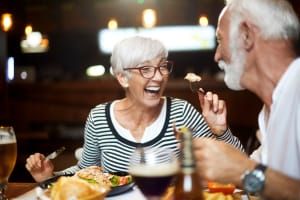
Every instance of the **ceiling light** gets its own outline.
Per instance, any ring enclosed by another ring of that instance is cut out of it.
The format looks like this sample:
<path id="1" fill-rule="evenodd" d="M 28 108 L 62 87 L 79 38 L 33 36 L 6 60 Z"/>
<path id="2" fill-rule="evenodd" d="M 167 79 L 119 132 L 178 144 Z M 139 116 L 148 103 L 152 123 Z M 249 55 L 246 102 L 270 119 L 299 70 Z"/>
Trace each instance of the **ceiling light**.
<path id="1" fill-rule="evenodd" d="M 147 28 L 151 28 L 155 26 L 156 24 L 157 19 L 156 15 L 156 11 L 152 9 L 147 9 L 143 11 L 142 17 L 142 21 L 143 27 Z"/>
<path id="2" fill-rule="evenodd" d="M 203 15 L 200 16 L 198 21 L 200 26 L 208 26 L 209 22 L 207 16 Z"/>
<path id="3" fill-rule="evenodd" d="M 118 23 L 116 19 L 110 19 L 108 23 L 108 29 L 113 30 L 117 29 L 118 27 Z"/>
<path id="4" fill-rule="evenodd" d="M 12 15 L 8 13 L 3 13 L 5 14 L 2 14 L 1 24 L 2 24 L 3 29 L 5 32 L 9 30 L 11 27 L 13 22 L 12 19 Z"/>
<path id="5" fill-rule="evenodd" d="M 95 77 L 102 76 L 105 72 L 105 67 L 102 65 L 92 65 L 94 66 L 89 66 L 86 70 L 86 75 L 89 77 Z"/>

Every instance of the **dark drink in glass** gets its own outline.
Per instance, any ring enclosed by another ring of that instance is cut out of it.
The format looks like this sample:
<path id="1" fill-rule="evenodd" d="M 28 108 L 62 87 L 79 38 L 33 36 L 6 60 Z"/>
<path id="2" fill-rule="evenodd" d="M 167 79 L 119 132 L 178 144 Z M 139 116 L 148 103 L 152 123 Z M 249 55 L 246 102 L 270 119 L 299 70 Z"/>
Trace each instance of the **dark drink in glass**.
<path id="1" fill-rule="evenodd" d="M 132 176 L 134 181 L 139 188 L 145 196 L 161 196 L 166 190 L 177 173 L 178 169 L 177 166 L 172 165 L 172 163 L 168 164 L 165 164 L 161 166 L 136 166 L 130 169 L 130 173 Z"/>
<path id="2" fill-rule="evenodd" d="M 175 176 L 177 175 L 179 168 L 178 162 L 173 153 L 169 150 L 156 149 L 152 151 L 145 149 L 137 149 L 134 154 L 130 163 L 129 172 L 132 176 L 134 181 L 138 187 L 148 200 L 154 200 L 159 199 L 163 195 L 167 188 L 170 184 Z"/>

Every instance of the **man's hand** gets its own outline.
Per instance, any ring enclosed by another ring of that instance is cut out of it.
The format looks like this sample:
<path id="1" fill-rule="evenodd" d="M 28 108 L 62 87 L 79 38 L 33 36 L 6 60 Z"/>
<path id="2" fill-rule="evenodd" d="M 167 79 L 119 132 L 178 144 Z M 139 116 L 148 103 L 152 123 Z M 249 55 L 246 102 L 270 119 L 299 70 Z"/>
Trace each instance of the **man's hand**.
<path id="1" fill-rule="evenodd" d="M 207 138 L 198 138 L 193 140 L 194 148 L 194 152 L 198 174 L 199 174 L 203 181 L 214 181 L 222 183 L 231 183 L 237 186 L 242 187 L 241 176 L 246 170 L 253 169 L 256 164 L 253 160 L 249 159 L 247 155 L 236 149 L 229 144 L 224 142 L 213 139 Z"/>

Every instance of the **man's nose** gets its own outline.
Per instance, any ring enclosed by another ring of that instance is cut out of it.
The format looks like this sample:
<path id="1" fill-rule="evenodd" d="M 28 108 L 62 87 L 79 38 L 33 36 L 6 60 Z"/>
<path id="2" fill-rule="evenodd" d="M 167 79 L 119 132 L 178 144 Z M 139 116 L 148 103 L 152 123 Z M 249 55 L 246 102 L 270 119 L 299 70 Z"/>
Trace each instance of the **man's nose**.
<path id="1" fill-rule="evenodd" d="M 217 47 L 215 53 L 214 58 L 215 62 L 218 62 L 221 58 L 220 50 L 219 47 Z"/>

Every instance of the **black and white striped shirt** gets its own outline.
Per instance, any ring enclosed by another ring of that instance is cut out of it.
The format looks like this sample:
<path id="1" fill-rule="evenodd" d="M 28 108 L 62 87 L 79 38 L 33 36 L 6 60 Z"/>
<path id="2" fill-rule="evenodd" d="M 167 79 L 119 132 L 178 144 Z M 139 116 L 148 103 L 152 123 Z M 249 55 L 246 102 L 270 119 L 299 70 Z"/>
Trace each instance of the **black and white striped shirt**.
<path id="1" fill-rule="evenodd" d="M 165 121 L 162 129 L 156 131 L 160 132 L 156 138 L 144 143 L 138 143 L 128 140 L 121 136 L 113 126 L 110 112 L 111 102 L 100 104 L 91 110 L 86 122 L 84 138 L 84 144 L 82 156 L 77 165 L 64 170 L 62 173 L 67 174 L 73 173 L 80 169 L 90 166 L 95 165 L 101 166 L 106 171 L 110 172 L 123 171 L 127 171 L 128 166 L 131 155 L 137 146 L 153 146 L 157 147 L 162 146 L 172 149 L 179 155 L 178 142 L 174 136 L 173 127 L 173 122 L 176 121 L 176 127 L 186 126 L 193 130 L 193 138 L 203 137 L 214 138 L 219 140 L 223 140 L 231 144 L 235 147 L 243 151 L 243 147 L 238 138 L 232 135 L 231 131 L 229 129 L 219 137 L 213 134 L 201 115 L 191 104 L 184 100 L 171 97 L 166 97 L 166 112 Z"/>

